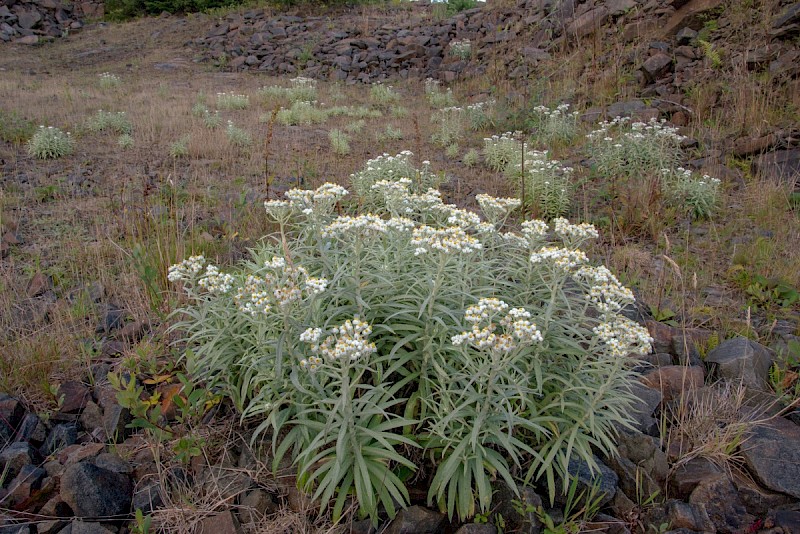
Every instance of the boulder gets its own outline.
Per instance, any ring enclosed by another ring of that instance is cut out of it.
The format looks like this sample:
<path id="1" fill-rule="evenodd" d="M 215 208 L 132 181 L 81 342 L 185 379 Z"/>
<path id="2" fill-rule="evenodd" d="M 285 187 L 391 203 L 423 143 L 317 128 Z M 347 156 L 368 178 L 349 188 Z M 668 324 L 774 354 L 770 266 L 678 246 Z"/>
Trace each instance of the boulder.
<path id="1" fill-rule="evenodd" d="M 782 418 L 776 418 L 765 424 L 757 425 L 753 430 L 752 434 L 742 447 L 742 454 L 749 470 L 760 484 L 771 490 L 787 494 L 800 500 L 800 427 Z"/>
<path id="2" fill-rule="evenodd" d="M 456 534 L 497 534 L 497 529 L 494 525 L 486 524 L 467 524 L 464 525 L 456 531 Z"/>
<path id="3" fill-rule="evenodd" d="M 242 529 L 237 519 L 231 511 L 226 511 L 207 517 L 201 521 L 196 530 L 196 534 L 242 534 Z"/>
<path id="4" fill-rule="evenodd" d="M 524 533 L 539 532 L 540 524 L 536 515 L 532 510 L 543 505 L 542 499 L 530 486 L 518 486 L 519 495 L 515 494 L 513 490 L 502 480 L 498 480 L 493 486 L 494 490 L 492 500 L 493 520 L 501 517 L 509 532 L 519 532 Z M 524 506 L 515 506 L 515 502 L 520 502 Z"/>
<path id="5" fill-rule="evenodd" d="M 11 480 L 28 464 L 38 464 L 39 456 L 36 450 L 29 444 L 25 442 L 15 442 L 0 450 L 0 473 L 4 473 L 6 479 Z"/>
<path id="6" fill-rule="evenodd" d="M 693 458 L 675 468 L 669 478 L 669 487 L 671 494 L 680 499 L 687 499 L 697 486 L 703 481 L 716 478 L 723 474 L 722 469 L 708 459 L 702 458 Z"/>
<path id="7" fill-rule="evenodd" d="M 113 534 L 117 531 L 107 528 L 99 523 L 95 522 L 73 521 L 70 525 L 70 534 Z"/>
<path id="8" fill-rule="evenodd" d="M 412 506 L 408 508 L 401 510 L 390 524 L 383 532 L 383 534 L 434 534 L 438 532 L 440 527 L 445 521 L 445 515 L 420 506 Z"/>
<path id="9" fill-rule="evenodd" d="M 657 368 L 647 373 L 641 378 L 641 382 L 646 386 L 660 391 L 664 401 L 670 401 L 681 396 L 686 391 L 702 387 L 704 383 L 704 377 L 703 368 L 698 366 L 678 366 L 672 365 Z"/>
<path id="10" fill-rule="evenodd" d="M 676 500 L 672 500 L 667 503 L 667 515 L 672 529 L 677 529 L 684 528 L 693 531 L 708 533 L 716 533 L 716 529 L 709 517 L 703 504 L 692 504 Z"/>
<path id="11" fill-rule="evenodd" d="M 66 381 L 59 386 L 57 395 L 61 405 L 60 412 L 67 414 L 72 414 L 80 412 L 87 404 L 91 397 L 91 393 L 88 387 L 77 381 Z"/>
<path id="12" fill-rule="evenodd" d="M 653 83 L 663 77 L 671 71 L 673 61 L 672 57 L 662 52 L 657 52 L 651 56 L 642 64 L 641 69 L 645 76 L 646 81 L 649 83 Z"/>
<path id="13" fill-rule="evenodd" d="M 48 456 L 70 445 L 74 444 L 77 440 L 77 429 L 75 423 L 67 423 L 54 426 L 48 435 L 41 448 L 42 456 Z"/>
<path id="14" fill-rule="evenodd" d="M 715 364 L 718 376 L 730 380 L 740 380 L 745 386 L 757 389 L 764 389 L 768 387 L 769 370 L 773 362 L 772 352 L 761 344 L 743 337 L 738 337 L 724 341 L 707 354 L 706 363 Z"/>
<path id="15" fill-rule="evenodd" d="M 133 486 L 128 476 L 116 473 L 96 466 L 86 462 L 69 466 L 64 473 L 61 480 L 61 498 L 70 506 L 76 517 L 102 517 L 129 513 L 133 492 Z"/>
<path id="16" fill-rule="evenodd" d="M 27 464 L 22 467 L 16 477 L 12 480 L 8 486 L 8 493 L 4 500 L 13 506 L 29 499 L 34 491 L 40 489 L 43 481 L 47 475 L 46 471 L 43 469 L 31 464 Z"/>
<path id="17" fill-rule="evenodd" d="M 740 498 L 737 490 L 726 474 L 721 475 L 701 481 L 693 491 L 689 499 L 690 503 L 703 506 L 718 533 L 736 533 L 746 531 L 756 518 L 749 514 L 744 504 Z"/>
<path id="18" fill-rule="evenodd" d="M 0 451 L 9 442 L 14 441 L 15 433 L 22 420 L 25 415 L 25 410 L 23 404 L 17 399 L 0 392 Z"/>
<path id="19" fill-rule="evenodd" d="M 609 9 L 603 5 L 591 10 L 578 17 L 569 24 L 566 29 L 566 33 L 573 37 L 579 38 L 584 37 L 596 32 L 600 27 L 608 21 L 609 17 Z"/>
<path id="20" fill-rule="evenodd" d="M 800 149 L 795 148 L 788 150 L 781 150 L 762 155 L 756 158 L 753 162 L 754 172 L 764 178 L 791 185 L 796 185 L 800 179 Z"/>
<path id="21" fill-rule="evenodd" d="M 634 420 L 634 427 L 636 431 L 651 435 L 658 430 L 658 422 L 653 416 L 655 410 L 661 404 L 662 396 L 658 390 L 648 387 L 636 381 L 631 387 L 631 392 L 634 396 L 635 400 L 630 409 L 629 413 Z"/>
<path id="22" fill-rule="evenodd" d="M 585 495 L 589 495 L 596 487 L 600 507 L 604 506 L 612 500 L 617 490 L 618 478 L 617 474 L 597 457 L 593 457 L 597 467 L 593 470 L 586 461 L 573 455 L 569 461 L 567 469 L 571 479 L 577 478 L 577 492 L 583 491 Z M 559 488 L 557 482 L 556 501 L 563 502 L 565 498 L 565 488 Z"/>

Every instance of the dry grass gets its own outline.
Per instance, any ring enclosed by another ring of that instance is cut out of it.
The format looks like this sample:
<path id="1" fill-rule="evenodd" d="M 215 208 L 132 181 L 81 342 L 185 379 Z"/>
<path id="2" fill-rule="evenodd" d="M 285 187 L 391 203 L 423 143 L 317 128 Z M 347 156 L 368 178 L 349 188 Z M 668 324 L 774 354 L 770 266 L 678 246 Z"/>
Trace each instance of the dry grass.
<path id="1" fill-rule="evenodd" d="M 734 469 L 740 469 L 744 464 L 744 459 L 741 454 L 742 448 L 756 426 L 766 423 L 773 417 L 767 414 L 771 407 L 768 402 L 753 406 L 748 389 L 740 383 L 720 382 L 707 387 L 686 390 L 681 397 L 666 409 L 664 414 L 667 430 L 665 447 L 674 457 L 671 467 L 673 472 L 693 459 L 700 458 L 707 459 L 728 472 Z"/>

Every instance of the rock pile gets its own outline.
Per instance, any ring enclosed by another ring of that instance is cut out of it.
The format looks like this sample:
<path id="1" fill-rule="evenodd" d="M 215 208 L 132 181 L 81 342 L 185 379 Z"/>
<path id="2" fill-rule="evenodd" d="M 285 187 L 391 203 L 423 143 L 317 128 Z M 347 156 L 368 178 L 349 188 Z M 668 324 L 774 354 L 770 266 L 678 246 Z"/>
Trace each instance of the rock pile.
<path id="1" fill-rule="evenodd" d="M 103 16 L 104 10 L 102 0 L 90 0 L 72 3 L 59 0 L 4 0 L 0 6 L 0 41 L 22 44 L 35 44 L 43 39 L 61 37 L 67 32 L 77 30 L 83 27 L 83 18 L 99 18 Z"/>

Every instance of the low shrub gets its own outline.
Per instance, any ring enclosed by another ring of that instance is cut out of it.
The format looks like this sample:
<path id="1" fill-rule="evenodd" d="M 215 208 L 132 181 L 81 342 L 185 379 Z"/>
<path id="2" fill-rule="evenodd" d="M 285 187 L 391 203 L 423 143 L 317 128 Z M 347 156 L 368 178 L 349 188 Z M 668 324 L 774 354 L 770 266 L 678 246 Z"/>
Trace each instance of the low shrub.
<path id="1" fill-rule="evenodd" d="M 240 148 L 244 148 L 250 146 L 252 143 L 252 136 L 245 130 L 236 126 L 233 122 L 229 120 L 226 129 L 226 135 L 230 144 L 235 147 Z"/>
<path id="2" fill-rule="evenodd" d="M 39 159 L 56 159 L 71 154 L 74 150 L 74 142 L 69 132 L 65 133 L 59 129 L 51 126 L 47 127 L 41 125 L 28 142 L 28 150 L 29 154 Z"/>
<path id="3" fill-rule="evenodd" d="M 502 172 L 515 161 L 520 161 L 522 157 L 522 142 L 517 139 L 521 132 L 506 132 L 500 135 L 493 135 L 488 138 L 484 138 L 484 150 L 483 148 L 484 161 L 487 167 L 496 172 Z"/>
<path id="4" fill-rule="evenodd" d="M 118 87 L 121 85 L 121 79 L 116 74 L 105 72 L 98 75 L 98 86 L 102 89 L 110 89 Z"/>
<path id="5" fill-rule="evenodd" d="M 531 128 L 534 132 L 532 137 L 539 145 L 548 146 L 559 143 L 569 143 L 577 137 L 578 131 L 578 111 L 569 112 L 570 104 L 561 104 L 552 109 L 544 106 L 538 106 L 534 108 L 530 120 Z"/>
<path id="6" fill-rule="evenodd" d="M 661 182 L 666 200 L 674 206 L 682 208 L 687 214 L 697 219 L 709 219 L 719 206 L 720 198 L 720 180 L 706 175 L 698 176 L 690 170 L 679 167 L 674 170 L 662 169 Z"/>
<path id="7" fill-rule="evenodd" d="M 86 128 L 93 133 L 99 133 L 105 131 L 118 135 L 131 134 L 133 130 L 133 125 L 125 112 L 111 112 L 102 110 L 98 110 L 96 114 L 89 119 L 86 124 Z"/>
<path id="8" fill-rule="evenodd" d="M 278 122 L 283 125 L 307 125 L 324 123 L 328 117 L 328 112 L 321 108 L 317 107 L 316 102 L 312 101 L 296 101 L 288 108 L 281 108 L 278 112 L 276 117 Z"/>
<path id="9" fill-rule="evenodd" d="M 332 151 L 338 155 L 345 155 L 349 154 L 351 150 L 348 136 L 342 131 L 338 129 L 333 129 L 329 131 L 329 139 Z"/>
<path id="10" fill-rule="evenodd" d="M 131 149 L 134 145 L 134 138 L 129 134 L 123 134 L 118 137 L 117 142 L 118 146 L 124 150 Z"/>
<path id="11" fill-rule="evenodd" d="M 283 201 L 266 201 L 265 208 L 278 230 L 253 250 L 251 259 L 229 274 L 196 255 L 170 268 L 169 279 L 183 286 L 192 303 L 176 311 L 181 320 L 172 328 L 185 334 L 187 369 L 209 389 L 227 395 L 244 417 L 261 419 L 255 435 L 272 435 L 275 467 L 288 455 L 298 470 L 298 485 L 338 520 L 352 500 L 376 526 L 383 511 L 391 517 L 409 502 L 409 484 L 428 488 L 428 502 L 462 519 L 488 512 L 492 497 L 491 481 L 499 477 L 515 490 L 520 482 L 543 480 L 553 500 L 558 481 L 567 486 L 569 460 L 577 457 L 595 466 L 594 452 L 612 453 L 617 426 L 629 424 L 631 373 L 627 353 L 649 351 L 651 341 L 646 331 L 620 313 L 634 298 L 604 266 L 592 267 L 580 246 L 598 235 L 592 226 L 556 220 L 552 230 L 543 221 L 526 221 L 518 231 L 506 230 L 502 223 L 519 204 L 517 199 L 478 198 L 485 217 L 443 203 L 436 189 L 427 189 L 430 170 L 409 170 L 410 153 L 369 162 L 353 179 L 353 188 L 370 194 L 347 203 L 345 188 L 328 183 L 315 190 L 290 190 Z"/>
<path id="12" fill-rule="evenodd" d="M 285 100 L 291 103 L 302 101 L 315 101 L 318 97 L 316 80 L 304 77 L 297 77 L 290 80 L 290 87 L 272 86 L 266 86 L 259 89 L 258 96 L 268 102 L 276 100 Z"/>
<path id="13" fill-rule="evenodd" d="M 453 107 L 457 104 L 456 99 L 450 87 L 443 91 L 439 81 L 429 78 L 425 80 L 424 89 L 427 99 L 430 105 L 435 108 L 440 108 Z"/>
<path id="14" fill-rule="evenodd" d="M 372 101 L 379 106 L 388 107 L 398 104 L 401 99 L 401 95 L 391 86 L 379 82 L 371 85 L 369 94 Z"/>
<path id="15" fill-rule="evenodd" d="M 459 59 L 464 60 L 468 59 L 471 55 L 472 51 L 471 41 L 468 39 L 462 39 L 460 40 L 454 40 L 449 43 L 448 48 L 448 53 L 453 56 Z"/>
<path id="16" fill-rule="evenodd" d="M 551 220 L 562 216 L 568 212 L 573 195 L 574 189 L 572 181 L 573 169 L 562 165 L 558 160 L 551 159 L 547 151 L 533 151 L 525 151 L 524 165 L 520 163 L 513 163 L 506 171 L 506 175 L 521 192 L 526 201 L 526 207 L 530 206 L 536 216 L 546 220 Z"/>
<path id="17" fill-rule="evenodd" d="M 232 93 L 234 92 L 222 92 L 217 94 L 217 107 L 222 110 L 241 110 L 249 108 L 249 98 L 247 95 Z"/>
<path id="18" fill-rule="evenodd" d="M 617 117 L 611 121 L 601 122 L 598 129 L 587 135 L 596 170 L 603 177 L 622 177 L 639 176 L 644 173 L 655 174 L 666 168 L 673 169 L 679 164 L 682 155 L 681 142 L 685 138 L 677 133 L 677 129 L 655 119 L 646 122 L 630 122 L 630 119 Z"/>
<path id="19" fill-rule="evenodd" d="M 431 122 L 435 125 L 436 130 L 431 137 L 432 142 L 444 148 L 458 143 L 463 137 L 466 124 L 466 118 L 463 108 L 457 107 L 447 107 L 434 112 L 431 117 Z"/>

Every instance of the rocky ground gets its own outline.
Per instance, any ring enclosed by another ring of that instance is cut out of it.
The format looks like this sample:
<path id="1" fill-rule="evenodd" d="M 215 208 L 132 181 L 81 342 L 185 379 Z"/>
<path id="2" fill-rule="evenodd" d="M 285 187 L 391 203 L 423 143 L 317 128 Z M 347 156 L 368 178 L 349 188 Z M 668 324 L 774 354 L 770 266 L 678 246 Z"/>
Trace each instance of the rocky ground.
<path id="1" fill-rule="evenodd" d="M 115 25 L 97 22 L 94 4 L 63 5 L 41 0 L 0 5 L 0 105 L 3 139 L 0 149 L 1 298 L 0 429 L 0 533 L 145 532 L 149 529 L 180 532 L 372 532 L 368 523 L 352 520 L 342 528 L 315 521 L 314 505 L 298 489 L 289 469 L 272 472 L 268 443 L 250 443 L 251 430 L 222 401 L 188 424 L 173 404 L 184 393 L 166 315 L 178 299 L 165 282 L 166 267 L 196 249 L 231 265 L 266 231 L 258 204 L 279 189 L 333 179 L 342 182 L 370 156 L 409 148 L 452 177 L 447 193 L 453 202 L 469 205 L 475 192 L 509 193 L 501 177 L 444 155 L 433 143 L 420 80 L 430 76 L 449 83 L 466 103 L 494 96 L 502 101 L 499 121 L 512 130 L 531 102 L 571 102 L 587 128 L 603 117 L 663 118 L 684 129 L 687 164 L 724 180 L 724 213 L 708 222 L 669 220 L 641 232 L 607 227 L 608 238 L 593 253 L 619 270 L 643 297 L 635 317 L 649 327 L 655 351 L 635 363 L 641 372 L 636 431 L 620 433 L 619 456 L 599 459 L 599 474 L 576 462 L 571 468 L 583 489 L 597 485 L 602 512 L 590 520 L 543 501 L 537 487 L 515 498 L 498 481 L 493 513 L 474 524 L 453 524 L 421 499 L 379 530 L 384 533 L 441 533 L 543 532 L 535 507 L 543 504 L 554 523 L 590 532 L 800 532 L 800 415 L 796 410 L 798 319 L 798 223 L 800 10 L 789 2 L 728 3 L 705 0 L 638 3 L 633 0 L 547 3 L 530 1 L 468 11 L 448 19 L 424 4 L 311 15 L 257 9 L 212 16 L 163 17 Z M 223 113 L 256 135 L 255 149 L 231 149 L 219 132 L 204 131 L 191 107 L 222 90 L 256 95 L 258 88 L 297 74 L 319 78 L 325 100 L 371 105 L 361 82 L 394 81 L 409 115 L 368 119 L 348 156 L 333 156 L 327 143 L 327 126 L 278 126 L 269 120 L 272 106 Z M 21 140 L 35 124 L 56 125 L 76 132 L 77 153 L 61 160 L 39 162 L 28 155 Z M 134 148 L 122 149 L 114 136 L 88 131 L 84 122 L 99 109 L 126 111 L 134 123 Z M 157 428 L 145 433 L 131 427 L 133 402 L 109 381 L 109 375 L 135 377 L 138 397 L 163 411 Z M 591 163 L 578 146 L 557 148 L 560 157 L 589 173 Z M 463 60 L 447 52 L 451 41 L 471 40 L 474 51 Z M 121 77 L 120 87 L 98 88 L 97 76 L 106 70 Z M 586 198 L 571 215 L 591 219 L 597 206 Z M 390 141 L 377 136 L 390 120 L 405 138 Z M 182 457 L 193 446 L 180 438 L 201 435 L 203 447 Z M 172 156 L 174 143 L 188 135 L 185 156 Z M 461 142 L 480 148 L 483 132 Z"/>

